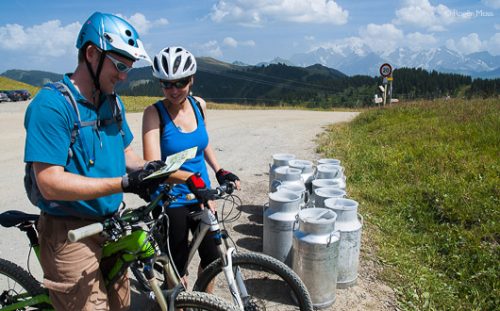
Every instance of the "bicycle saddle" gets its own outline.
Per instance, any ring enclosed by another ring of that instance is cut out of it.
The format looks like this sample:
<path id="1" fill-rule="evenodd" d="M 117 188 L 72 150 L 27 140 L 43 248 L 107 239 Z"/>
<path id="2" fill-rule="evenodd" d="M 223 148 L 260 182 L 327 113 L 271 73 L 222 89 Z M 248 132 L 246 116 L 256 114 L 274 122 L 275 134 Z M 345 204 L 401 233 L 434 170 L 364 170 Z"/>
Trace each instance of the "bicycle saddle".
<path id="1" fill-rule="evenodd" d="M 38 214 L 29 214 L 19 211 L 14 210 L 10 210 L 0 214 L 0 225 L 4 226 L 5 227 L 12 227 L 27 221 L 34 221 L 38 220 L 39 216 Z"/>

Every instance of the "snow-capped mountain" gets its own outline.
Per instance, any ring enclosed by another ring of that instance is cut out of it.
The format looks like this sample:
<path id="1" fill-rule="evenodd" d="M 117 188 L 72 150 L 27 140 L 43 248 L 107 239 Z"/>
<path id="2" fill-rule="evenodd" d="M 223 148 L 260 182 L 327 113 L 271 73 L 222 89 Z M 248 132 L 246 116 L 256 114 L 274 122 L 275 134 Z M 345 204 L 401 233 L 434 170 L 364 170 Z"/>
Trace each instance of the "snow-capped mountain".
<path id="1" fill-rule="evenodd" d="M 296 54 L 289 59 L 294 64 L 300 66 L 307 66 L 318 63 L 328 67 L 336 69 L 349 75 L 360 74 L 375 76 L 379 75 L 378 69 L 382 63 L 388 62 L 395 68 L 409 67 L 444 72 L 460 73 L 474 77 L 500 77 L 497 73 L 500 68 L 500 56 L 494 56 L 486 52 L 481 52 L 465 55 L 443 47 L 419 51 L 415 51 L 405 48 L 400 48 L 387 55 L 378 55 L 372 52 L 366 46 L 359 46 L 355 49 L 346 47 L 340 48 L 319 48 L 308 53 Z"/>

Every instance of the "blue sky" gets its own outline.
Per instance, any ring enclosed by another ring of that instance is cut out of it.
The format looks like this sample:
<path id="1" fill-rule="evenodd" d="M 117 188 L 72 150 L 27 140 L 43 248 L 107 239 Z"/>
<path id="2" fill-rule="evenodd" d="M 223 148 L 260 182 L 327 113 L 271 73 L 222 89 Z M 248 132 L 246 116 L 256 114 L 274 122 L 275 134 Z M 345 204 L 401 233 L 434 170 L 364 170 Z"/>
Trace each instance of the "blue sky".
<path id="1" fill-rule="evenodd" d="M 344 52 L 368 49 L 380 54 L 387 54 L 400 47 L 418 50 L 445 46 L 465 54 L 487 50 L 493 55 L 500 55 L 500 0 L 397 0 L 390 1 L 348 0 L 192 0 L 177 1 L 139 0 L 133 1 L 77 0 L 1 0 L 0 5 L 0 73 L 10 69 L 42 70 L 60 73 L 73 71 L 76 64 L 75 40 L 82 23 L 95 11 L 118 14 L 130 21 L 138 30 L 150 56 L 167 45 L 181 45 L 192 51 L 197 56 L 210 56 L 227 62 L 240 61 L 251 64 L 272 60 L 276 57 L 288 58 L 294 54 L 307 52 L 322 47 L 335 49 Z"/>

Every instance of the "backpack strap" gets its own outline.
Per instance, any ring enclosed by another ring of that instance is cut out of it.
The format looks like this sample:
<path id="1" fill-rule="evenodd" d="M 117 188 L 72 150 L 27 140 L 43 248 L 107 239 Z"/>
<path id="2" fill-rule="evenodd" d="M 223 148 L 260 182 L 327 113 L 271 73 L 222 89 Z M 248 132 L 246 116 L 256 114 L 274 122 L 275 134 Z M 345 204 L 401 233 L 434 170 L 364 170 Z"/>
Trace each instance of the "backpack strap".
<path id="1" fill-rule="evenodd" d="M 163 117 L 162 109 L 165 109 L 162 107 L 162 101 L 158 101 L 153 105 L 155 108 L 158 114 L 160 122 L 160 128 L 159 126 L 160 132 L 160 141 L 161 139 L 165 125 L 165 121 Z"/>
<path id="2" fill-rule="evenodd" d="M 196 99 L 196 98 L 190 95 L 187 97 L 191 100 L 190 101 L 195 103 L 199 110 L 202 116 L 203 120 L 205 120 L 205 117 L 204 112 L 201 106 L 201 103 L 197 100 Z"/>
<path id="3" fill-rule="evenodd" d="M 72 107 L 73 116 L 74 122 L 71 134 L 69 150 L 67 155 L 71 158 L 73 155 L 72 147 L 76 140 L 77 135 L 79 134 L 82 143 L 82 147 L 84 152 L 84 156 L 88 164 L 93 165 L 95 161 L 95 157 L 92 155 L 91 157 L 84 135 L 80 135 L 80 131 L 82 127 L 90 126 L 95 127 L 97 126 L 97 120 L 83 122 L 81 121 L 78 106 L 74 97 L 68 87 L 64 83 L 60 82 L 54 82 L 46 85 L 46 86 L 59 92 L 63 96 L 65 97 L 67 103 L 69 103 Z"/>
<path id="4" fill-rule="evenodd" d="M 162 101 L 158 101 L 153 105 L 155 108 L 158 114 L 160 122 L 160 128 L 159 126 L 160 134 L 160 141 L 162 136 L 165 125 L 165 120 L 164 120 L 162 111 L 165 110 L 166 113 L 168 113 L 164 107 Z M 203 110 L 199 101 L 197 100 L 192 96 L 188 96 L 188 101 L 189 99 L 190 103 L 194 102 L 198 108 L 203 119 L 204 120 L 205 120 L 205 116 Z"/>

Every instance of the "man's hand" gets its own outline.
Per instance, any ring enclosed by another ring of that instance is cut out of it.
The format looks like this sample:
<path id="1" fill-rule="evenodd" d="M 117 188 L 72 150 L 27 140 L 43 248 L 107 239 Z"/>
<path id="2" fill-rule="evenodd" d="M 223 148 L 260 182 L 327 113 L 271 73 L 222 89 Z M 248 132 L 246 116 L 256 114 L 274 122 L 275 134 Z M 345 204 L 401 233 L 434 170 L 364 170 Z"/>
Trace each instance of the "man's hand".
<path id="1" fill-rule="evenodd" d="M 143 168 L 146 170 L 151 170 L 154 172 L 159 170 L 162 168 L 166 165 L 163 161 L 159 160 L 155 160 L 153 161 L 149 161 L 145 163 Z"/>
<path id="2" fill-rule="evenodd" d="M 144 200 L 149 202 L 151 194 L 156 190 L 163 179 L 160 178 L 144 179 L 156 170 L 154 166 L 147 167 L 145 164 L 145 168 L 137 170 L 123 176 L 121 183 L 123 192 L 129 193 L 133 193 L 138 195 Z"/>

